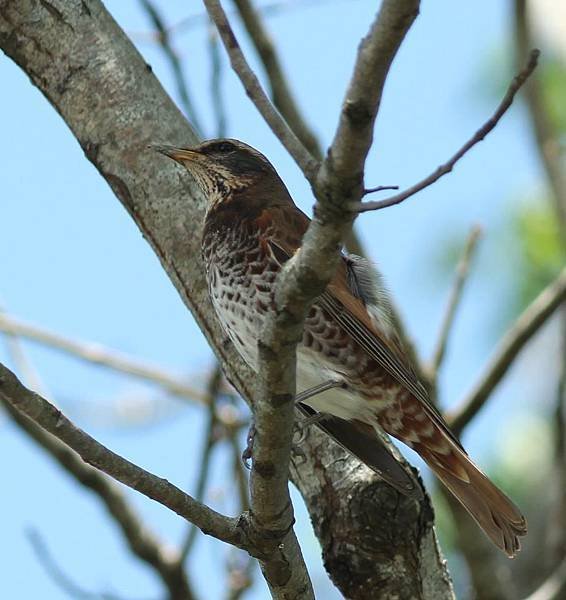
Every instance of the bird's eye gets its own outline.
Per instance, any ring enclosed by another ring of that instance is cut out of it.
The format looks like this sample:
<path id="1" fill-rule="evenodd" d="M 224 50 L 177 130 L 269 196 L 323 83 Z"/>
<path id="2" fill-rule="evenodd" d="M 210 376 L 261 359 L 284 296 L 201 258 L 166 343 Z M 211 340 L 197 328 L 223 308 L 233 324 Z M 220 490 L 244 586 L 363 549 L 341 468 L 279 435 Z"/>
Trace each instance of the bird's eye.
<path id="1" fill-rule="evenodd" d="M 220 142 L 214 146 L 214 150 L 221 153 L 225 153 L 229 152 L 233 150 L 233 146 L 231 143 L 225 142 Z"/>

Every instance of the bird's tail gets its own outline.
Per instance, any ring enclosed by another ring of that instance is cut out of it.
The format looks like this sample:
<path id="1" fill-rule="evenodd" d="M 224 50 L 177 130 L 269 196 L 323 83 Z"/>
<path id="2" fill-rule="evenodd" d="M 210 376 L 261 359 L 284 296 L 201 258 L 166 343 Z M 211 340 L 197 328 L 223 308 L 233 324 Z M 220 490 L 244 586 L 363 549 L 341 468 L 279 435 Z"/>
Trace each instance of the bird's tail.
<path id="1" fill-rule="evenodd" d="M 422 402 L 410 395 L 406 395 L 399 402 L 380 414 L 378 419 L 383 429 L 415 450 L 456 498 L 467 510 L 491 540 L 511 558 L 520 550 L 519 538 L 527 533 L 527 522 L 521 512 L 510 499 L 487 478 L 468 456 L 457 438 L 453 435 L 440 413 L 430 404 Z"/>
<path id="2" fill-rule="evenodd" d="M 510 499 L 482 473 L 461 448 L 450 439 L 443 438 L 447 443 L 438 448 L 414 442 L 413 447 L 438 477 L 467 510 L 491 540 L 511 558 L 520 550 L 519 537 L 525 535 L 527 531 L 526 520 L 520 511 Z"/>

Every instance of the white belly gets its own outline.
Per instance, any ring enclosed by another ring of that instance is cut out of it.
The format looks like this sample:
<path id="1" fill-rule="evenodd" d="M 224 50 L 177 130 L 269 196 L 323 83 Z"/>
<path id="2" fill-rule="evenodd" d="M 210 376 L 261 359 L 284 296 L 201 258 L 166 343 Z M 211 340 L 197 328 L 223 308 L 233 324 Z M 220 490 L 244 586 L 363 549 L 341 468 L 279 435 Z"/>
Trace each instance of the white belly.
<path id="1" fill-rule="evenodd" d="M 304 402 L 319 412 L 329 414 L 347 420 L 355 419 L 368 423 L 373 424 L 375 420 L 375 408 L 365 399 L 354 393 L 342 388 L 337 387 L 320 393 L 308 399 Z M 313 353 L 299 346 L 297 356 L 297 394 L 331 380 L 342 380 L 337 374 L 321 364 Z"/>

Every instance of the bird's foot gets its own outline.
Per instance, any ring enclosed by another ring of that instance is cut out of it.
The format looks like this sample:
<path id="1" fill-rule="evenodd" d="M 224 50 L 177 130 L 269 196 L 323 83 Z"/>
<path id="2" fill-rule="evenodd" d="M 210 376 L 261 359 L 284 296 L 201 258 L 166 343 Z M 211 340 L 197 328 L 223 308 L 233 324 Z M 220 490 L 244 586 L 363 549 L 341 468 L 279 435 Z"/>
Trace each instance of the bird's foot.
<path id="1" fill-rule="evenodd" d="M 248 469 L 252 468 L 249 463 L 253 456 L 253 448 L 256 431 L 255 423 L 252 418 L 251 426 L 250 425 L 246 439 L 246 446 L 241 456 L 245 466 Z"/>
<path id="2" fill-rule="evenodd" d="M 297 438 L 293 440 L 293 446 L 298 448 L 305 440 L 308 434 L 308 429 L 310 425 L 315 424 L 319 422 L 324 419 L 327 415 L 324 413 L 318 413 L 304 418 L 295 422 L 295 430 L 294 434 L 298 434 Z"/>

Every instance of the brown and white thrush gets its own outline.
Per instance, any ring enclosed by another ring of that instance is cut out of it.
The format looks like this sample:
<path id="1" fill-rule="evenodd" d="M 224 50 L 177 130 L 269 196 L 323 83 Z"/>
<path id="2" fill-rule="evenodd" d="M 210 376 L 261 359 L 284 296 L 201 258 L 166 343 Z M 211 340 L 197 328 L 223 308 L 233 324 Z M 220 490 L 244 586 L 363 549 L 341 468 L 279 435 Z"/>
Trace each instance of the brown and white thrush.
<path id="1" fill-rule="evenodd" d="M 344 256 L 324 293 L 316 299 L 305 320 L 303 338 L 297 352 L 297 393 L 307 391 L 305 403 L 311 412 L 326 415 L 319 425 L 404 494 L 417 494 L 404 469 L 395 468 L 393 458 L 380 442 L 375 432 L 381 429 L 416 451 L 474 518 L 491 540 L 512 558 L 520 548 L 519 537 L 526 534 L 526 521 L 517 507 L 476 467 L 429 398 L 425 389 L 416 376 L 393 325 L 389 301 L 379 275 L 361 258 Z M 202 240 L 202 248 L 211 299 L 222 326 L 247 364 L 257 371 L 257 344 L 267 311 L 273 302 L 274 282 L 281 267 L 299 247 L 310 220 L 295 205 L 286 187 L 269 161 L 258 151 L 237 140 L 220 139 L 206 142 L 194 148 L 159 146 L 155 148 L 184 166 L 196 180 L 208 202 Z M 323 388 L 328 381 L 343 384 L 313 395 L 308 390 Z"/>

